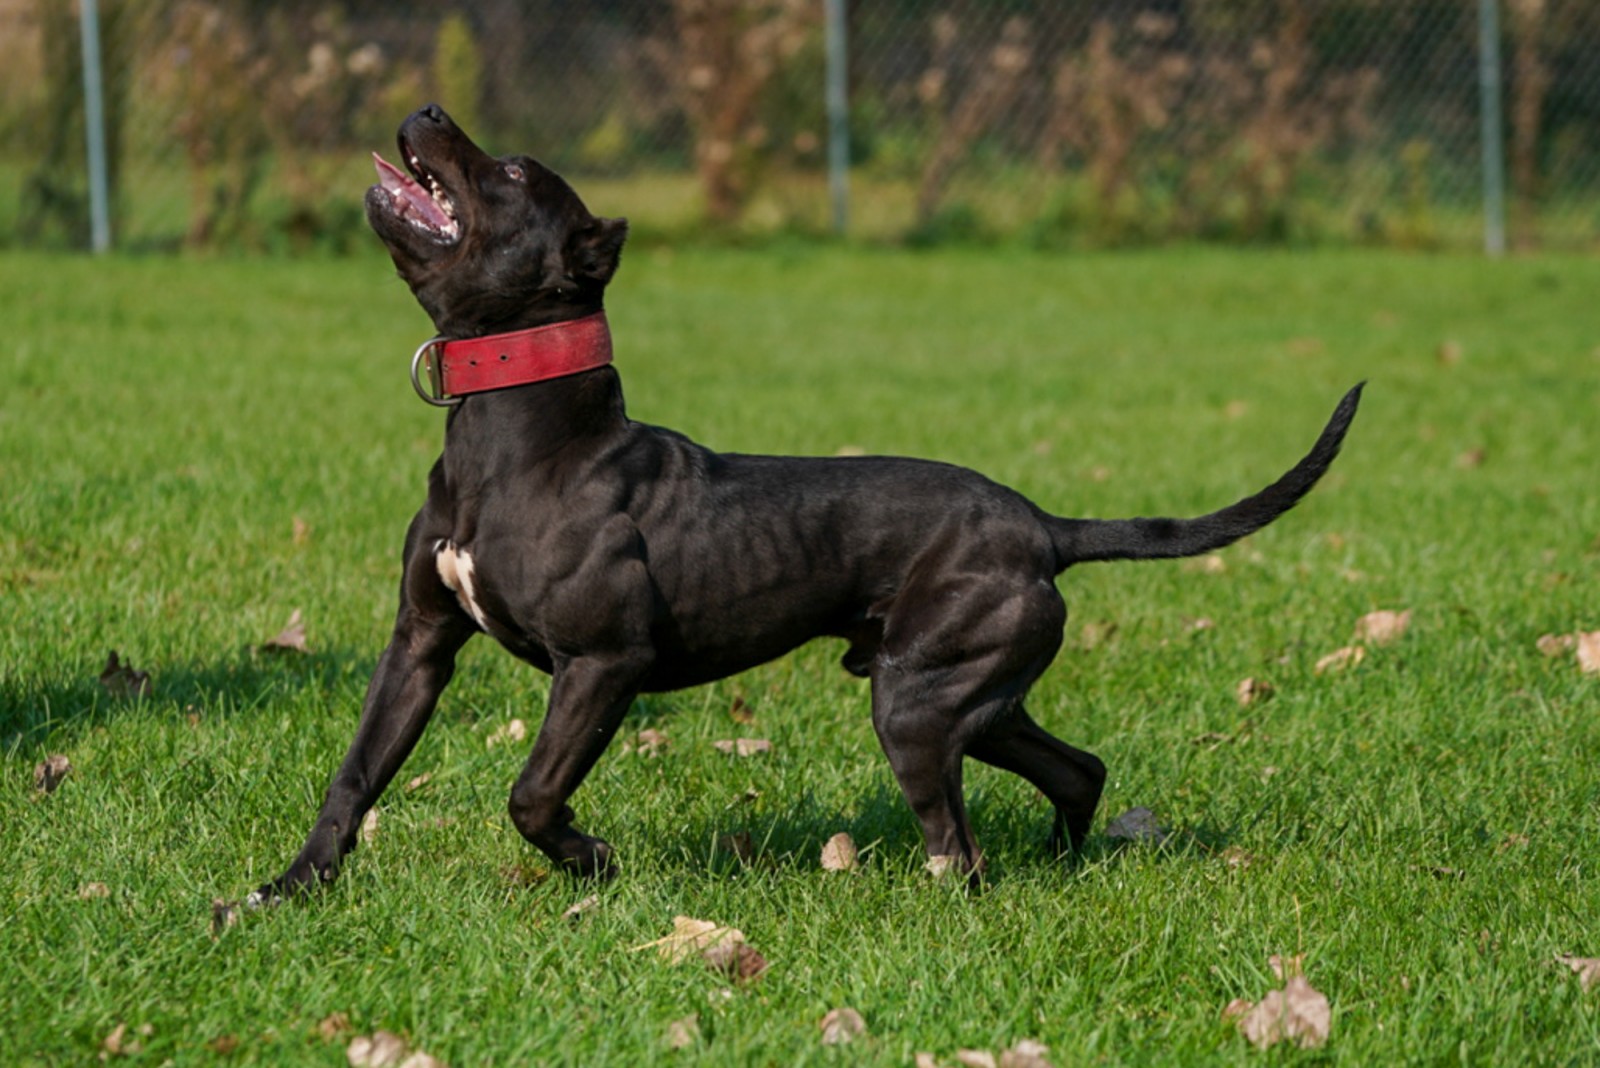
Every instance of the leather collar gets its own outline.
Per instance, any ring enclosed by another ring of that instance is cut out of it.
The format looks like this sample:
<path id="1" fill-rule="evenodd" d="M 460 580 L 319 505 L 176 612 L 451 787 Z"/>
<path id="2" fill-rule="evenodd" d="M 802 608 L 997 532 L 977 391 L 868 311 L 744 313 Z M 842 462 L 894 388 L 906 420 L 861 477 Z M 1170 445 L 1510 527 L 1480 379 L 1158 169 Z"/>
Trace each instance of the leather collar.
<path id="1" fill-rule="evenodd" d="M 578 319 L 514 332 L 457 340 L 432 339 L 417 350 L 412 362 L 412 380 L 420 396 L 431 403 L 446 406 L 458 403 L 463 396 L 568 376 L 610 364 L 613 357 L 611 338 L 604 311 Z M 418 366 L 425 356 L 432 392 L 425 391 L 419 379 Z"/>

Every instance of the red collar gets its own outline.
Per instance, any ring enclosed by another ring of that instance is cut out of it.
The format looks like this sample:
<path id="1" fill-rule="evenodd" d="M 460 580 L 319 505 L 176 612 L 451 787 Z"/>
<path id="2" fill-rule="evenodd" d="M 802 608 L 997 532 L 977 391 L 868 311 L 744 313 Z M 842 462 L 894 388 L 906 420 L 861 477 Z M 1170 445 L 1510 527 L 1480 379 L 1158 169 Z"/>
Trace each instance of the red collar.
<path id="1" fill-rule="evenodd" d="M 600 312 L 586 317 L 510 333 L 447 341 L 436 338 L 424 344 L 413 358 L 412 382 L 423 399 L 442 406 L 457 403 L 463 396 L 568 376 L 612 363 L 612 345 L 605 313 Z M 432 395 L 423 389 L 418 376 L 418 365 L 426 355 Z"/>

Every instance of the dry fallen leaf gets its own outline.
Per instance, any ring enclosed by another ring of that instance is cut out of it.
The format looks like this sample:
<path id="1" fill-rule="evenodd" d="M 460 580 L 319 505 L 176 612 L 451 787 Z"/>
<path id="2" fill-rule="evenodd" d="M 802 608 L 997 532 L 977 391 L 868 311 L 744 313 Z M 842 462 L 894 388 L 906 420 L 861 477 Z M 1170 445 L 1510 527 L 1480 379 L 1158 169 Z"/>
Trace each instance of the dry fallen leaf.
<path id="1" fill-rule="evenodd" d="M 768 961 L 752 947 L 743 942 L 721 942 L 704 950 L 701 955 L 705 963 L 714 970 L 725 973 L 738 983 L 750 982 L 762 975 L 769 966 Z"/>
<path id="2" fill-rule="evenodd" d="M 1286 957 L 1279 954 L 1273 954 L 1269 956 L 1268 963 L 1275 976 L 1281 981 L 1285 981 L 1291 978 L 1304 975 L 1304 952 Z"/>
<path id="3" fill-rule="evenodd" d="M 506 724 L 489 734 L 486 739 L 486 745 L 490 748 L 506 743 L 519 743 L 526 739 L 527 733 L 527 725 L 519 718 L 514 718 Z"/>
<path id="4" fill-rule="evenodd" d="M 956 1061 L 967 1068 L 998 1068 L 997 1061 L 993 1054 L 983 1050 L 959 1049 L 955 1055 Z"/>
<path id="5" fill-rule="evenodd" d="M 107 662 L 99 676 L 99 683 L 112 697 L 145 697 L 151 693 L 151 685 L 149 673 L 136 670 L 122 663 L 117 652 L 113 650 L 109 653 Z"/>
<path id="6" fill-rule="evenodd" d="M 730 709 L 730 716 L 735 722 L 746 725 L 754 722 L 755 718 L 754 712 L 742 696 L 735 696 Z"/>
<path id="7" fill-rule="evenodd" d="M 1224 574 L 1228 568 L 1225 558 L 1217 553 L 1211 553 L 1203 556 L 1186 560 L 1182 566 L 1184 571 L 1192 573 L 1209 574 Z"/>
<path id="8" fill-rule="evenodd" d="M 324 1041 L 331 1042 L 343 1034 L 348 1033 L 352 1028 L 348 1015 L 343 1012 L 332 1012 L 317 1024 L 317 1032 Z"/>
<path id="9" fill-rule="evenodd" d="M 264 652 L 292 652 L 302 654 L 310 654 L 307 643 L 306 632 L 301 610 L 297 607 L 292 613 L 287 623 L 279 633 L 266 641 L 259 648 Z"/>
<path id="10" fill-rule="evenodd" d="M 958 872 L 961 866 L 959 857 L 955 855 L 936 855 L 930 857 L 924 866 L 925 870 L 936 879 L 940 879 L 953 872 Z"/>
<path id="11" fill-rule="evenodd" d="M 297 515 L 292 517 L 291 532 L 292 545 L 303 546 L 309 543 L 311 534 L 311 526 L 301 517 Z"/>
<path id="12" fill-rule="evenodd" d="M 82 885 L 78 891 L 78 897 L 82 900 L 89 900 L 110 897 L 110 888 L 104 882 L 90 882 Z"/>
<path id="13" fill-rule="evenodd" d="M 939 1068 L 938 1060 L 931 1053 L 925 1052 L 916 1052 L 914 1062 L 914 1068 Z"/>
<path id="14" fill-rule="evenodd" d="M 406 1043 L 400 1036 L 391 1032 L 381 1030 L 371 1035 L 360 1035 L 351 1040 L 346 1051 L 348 1064 L 353 1068 L 398 1068 L 407 1058 L 409 1051 Z"/>
<path id="15" fill-rule="evenodd" d="M 646 728 L 639 732 L 631 750 L 645 757 L 657 757 L 669 742 L 668 736 L 663 732 L 653 728 Z"/>
<path id="16" fill-rule="evenodd" d="M 1247 677 L 1239 682 L 1235 689 L 1235 698 L 1242 707 L 1246 707 L 1266 701 L 1274 695 L 1275 689 L 1270 682 L 1252 677 Z"/>
<path id="17" fill-rule="evenodd" d="M 369 810 L 363 818 L 359 833 L 363 844 L 370 846 L 375 840 L 378 834 L 379 822 L 379 811 L 375 808 Z"/>
<path id="18" fill-rule="evenodd" d="M 850 871 L 858 868 L 858 852 L 850 835 L 845 832 L 839 832 L 830 838 L 821 849 L 821 867 L 827 871 Z"/>
<path id="19" fill-rule="evenodd" d="M 431 772 L 425 772 L 413 778 L 407 782 L 404 789 L 408 792 L 415 792 L 430 782 L 432 777 Z"/>
<path id="20" fill-rule="evenodd" d="M 1544 656 L 1554 658 L 1576 647 L 1577 637 L 1573 634 L 1546 634 L 1539 637 L 1536 642 L 1536 647 Z"/>
<path id="21" fill-rule="evenodd" d="M 740 930 L 711 922 L 680 915 L 673 918 L 674 932 L 660 939 L 634 947 L 634 951 L 650 948 L 657 948 L 662 958 L 671 963 L 677 963 L 714 945 L 724 942 L 742 943 L 746 938 Z"/>
<path id="22" fill-rule="evenodd" d="M 1256 861 L 1256 857 L 1237 845 L 1233 845 L 1223 850 L 1220 857 L 1228 867 L 1239 870 L 1245 869 L 1253 865 Z"/>
<path id="23" fill-rule="evenodd" d="M 63 754 L 53 754 L 34 768 L 34 788 L 41 795 L 52 794 L 72 769 L 71 761 Z"/>
<path id="24" fill-rule="evenodd" d="M 1582 989 L 1587 991 L 1600 984 L 1600 958 L 1581 958 L 1570 955 L 1562 955 L 1557 958 L 1558 962 L 1567 965 L 1579 978 Z"/>
<path id="25" fill-rule="evenodd" d="M 1169 839 L 1169 832 L 1159 825 L 1153 812 L 1146 807 L 1137 806 L 1121 814 L 1108 824 L 1105 831 L 1106 837 L 1114 841 L 1143 842 L 1159 845 Z"/>
<path id="26" fill-rule="evenodd" d="M 698 1014 L 691 1014 L 668 1023 L 664 1040 L 665 1047 L 675 1050 L 687 1048 L 697 1044 L 700 1039 L 700 1031 L 698 1021 Z"/>
<path id="27" fill-rule="evenodd" d="M 729 834 L 718 835 L 717 848 L 719 852 L 730 854 L 743 863 L 750 863 L 756 855 L 756 850 L 751 834 L 742 831 Z"/>
<path id="28" fill-rule="evenodd" d="M 773 742 L 765 739 L 739 738 L 718 740 L 712 743 L 719 751 L 741 757 L 745 757 L 770 751 L 773 747 Z"/>
<path id="29" fill-rule="evenodd" d="M 1224 1010 L 1226 1016 L 1238 1017 L 1237 1025 L 1246 1038 L 1263 1050 L 1283 1041 L 1292 1040 L 1302 1048 L 1319 1048 L 1327 1039 L 1331 1025 L 1331 1008 L 1326 998 L 1312 987 L 1302 975 L 1295 975 L 1288 980 L 1283 990 L 1273 990 L 1256 1006 L 1238 999 Z"/>
<path id="30" fill-rule="evenodd" d="M 821 1043 L 829 1046 L 847 1044 L 866 1033 L 866 1024 L 862 1016 L 854 1008 L 843 1007 L 830 1010 L 821 1020 L 819 1026 L 822 1034 Z"/>
<path id="31" fill-rule="evenodd" d="M 216 939 L 228 928 L 235 925 L 240 921 L 237 907 L 223 899 L 218 898 L 212 900 L 211 936 Z"/>
<path id="32" fill-rule="evenodd" d="M 1080 647 L 1085 650 L 1093 650 L 1106 644 L 1117 634 L 1118 624 L 1114 621 L 1091 621 L 1083 624 L 1080 630 Z"/>
<path id="33" fill-rule="evenodd" d="M 1456 467 L 1463 470 L 1471 470 L 1481 467 L 1487 459 L 1487 450 L 1482 447 L 1476 447 L 1460 453 L 1456 459 Z"/>
<path id="34" fill-rule="evenodd" d="M 1368 613 L 1358 619 L 1355 629 L 1354 638 L 1357 642 L 1363 642 L 1376 645 L 1385 645 L 1398 640 L 1408 628 L 1413 612 L 1408 609 L 1403 611 L 1379 610 Z"/>
<path id="35" fill-rule="evenodd" d="M 205 1044 L 206 1048 L 223 1057 L 229 1056 L 236 1052 L 240 1045 L 240 1040 L 234 1035 L 225 1033 L 208 1040 Z"/>
<path id="36" fill-rule="evenodd" d="M 1358 665 L 1365 659 L 1366 651 L 1363 646 L 1346 646 L 1326 655 L 1317 660 L 1314 666 L 1314 674 L 1321 675 L 1330 672 L 1341 671 Z"/>
<path id="37" fill-rule="evenodd" d="M 1600 630 L 1591 632 L 1580 632 L 1576 635 L 1577 657 L 1580 669 L 1585 674 L 1600 674 Z"/>
<path id="38" fill-rule="evenodd" d="M 570 923 L 577 923 L 587 913 L 599 907 L 601 900 L 598 895 L 589 895 L 571 906 L 563 912 L 562 918 Z"/>
<path id="39" fill-rule="evenodd" d="M 1048 1047 L 1034 1040 L 1025 1039 L 1018 1042 L 1000 1055 L 998 1068 L 1053 1068 L 1045 1056 L 1048 1052 Z"/>

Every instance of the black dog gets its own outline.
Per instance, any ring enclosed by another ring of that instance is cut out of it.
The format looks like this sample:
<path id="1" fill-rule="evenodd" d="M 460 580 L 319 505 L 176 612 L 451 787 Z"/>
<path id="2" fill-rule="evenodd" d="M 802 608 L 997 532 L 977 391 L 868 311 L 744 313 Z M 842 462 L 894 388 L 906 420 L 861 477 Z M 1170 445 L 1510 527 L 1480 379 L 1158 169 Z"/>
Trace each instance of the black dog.
<path id="1" fill-rule="evenodd" d="M 1059 649 L 1066 612 L 1053 577 L 1079 561 L 1190 556 L 1223 547 L 1273 521 L 1309 491 L 1334 458 L 1358 404 L 1360 386 L 1345 396 L 1310 453 L 1269 488 L 1201 519 L 1084 520 L 1053 517 L 1013 491 L 958 466 L 890 457 L 817 459 L 716 454 L 673 432 L 628 420 L 600 312 L 627 230 L 625 221 L 594 217 L 563 179 L 528 157 L 491 158 L 433 105 L 405 120 L 397 144 L 413 178 L 378 160 L 381 182 L 366 194 L 367 217 L 443 339 L 474 339 L 455 368 L 459 383 L 507 361 L 530 336 L 538 362 L 543 327 L 559 360 L 558 377 L 469 394 L 450 411 L 443 454 L 430 473 L 428 498 L 406 535 L 398 621 L 368 690 L 359 727 L 303 849 L 284 874 L 251 896 L 257 903 L 333 879 L 362 819 L 410 753 L 452 674 L 456 652 L 479 631 L 553 677 L 548 710 L 508 806 L 517 830 L 558 864 L 582 876 L 611 874 L 609 844 L 576 829 L 568 802 L 607 745 L 636 694 L 710 682 L 766 661 L 820 635 L 846 638 L 845 670 L 871 680 L 872 723 L 933 857 L 975 875 L 982 859 L 963 806 L 962 764 L 967 755 L 1025 777 L 1054 804 L 1054 846 L 1080 848 L 1102 791 L 1104 764 L 1044 732 L 1023 710 L 1023 697 Z M 433 363 L 449 368 L 449 347 Z"/>

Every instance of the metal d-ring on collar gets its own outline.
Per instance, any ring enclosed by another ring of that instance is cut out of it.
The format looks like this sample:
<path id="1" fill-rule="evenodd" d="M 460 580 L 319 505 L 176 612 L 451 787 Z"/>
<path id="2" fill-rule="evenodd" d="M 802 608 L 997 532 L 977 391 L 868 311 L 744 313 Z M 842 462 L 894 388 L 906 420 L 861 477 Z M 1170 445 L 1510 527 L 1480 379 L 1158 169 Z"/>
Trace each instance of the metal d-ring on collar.
<path id="1" fill-rule="evenodd" d="M 445 397 L 443 390 L 440 358 L 445 340 L 443 336 L 435 336 L 422 344 L 415 352 L 411 362 L 410 371 L 411 382 L 415 391 L 428 404 L 440 407 L 452 407 L 461 403 L 462 397 Z M 424 363 L 425 356 L 431 393 L 422 384 L 419 372 Z"/>

